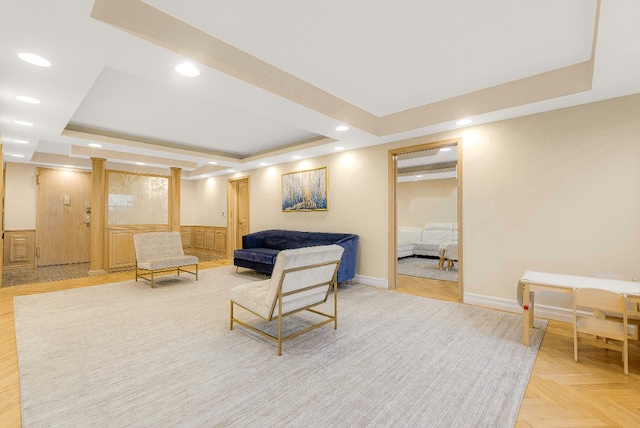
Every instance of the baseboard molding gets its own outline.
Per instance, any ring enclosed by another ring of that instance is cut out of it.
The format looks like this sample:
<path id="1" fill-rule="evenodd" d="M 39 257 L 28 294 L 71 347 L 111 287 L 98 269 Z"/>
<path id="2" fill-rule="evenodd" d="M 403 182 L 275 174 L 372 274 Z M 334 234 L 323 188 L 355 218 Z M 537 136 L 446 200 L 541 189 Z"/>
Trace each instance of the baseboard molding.
<path id="1" fill-rule="evenodd" d="M 517 303 L 517 300 L 513 300 L 470 293 L 464 293 L 463 303 L 466 304 L 484 307 L 522 315 L 523 308 Z M 535 304 L 535 317 L 570 323 L 574 322 L 572 310 L 564 308 L 545 305 Z M 388 289 L 388 281 L 381 278 L 372 277 L 361 275 L 356 275 L 354 279 L 356 283 Z"/>
<path id="2" fill-rule="evenodd" d="M 516 300 L 512 300 L 476 294 L 470 293 L 464 293 L 463 303 L 467 304 L 485 307 L 518 314 L 522 314 L 523 309 L 518 304 Z M 572 310 L 564 308 L 545 305 L 536 304 L 534 311 L 535 317 L 542 318 L 571 323 L 573 322 L 573 314 Z"/>
<path id="3" fill-rule="evenodd" d="M 354 278 L 354 282 L 361 284 L 378 287 L 381 288 L 388 289 L 388 281 L 384 279 L 373 277 L 366 276 L 362 275 L 356 275 Z"/>

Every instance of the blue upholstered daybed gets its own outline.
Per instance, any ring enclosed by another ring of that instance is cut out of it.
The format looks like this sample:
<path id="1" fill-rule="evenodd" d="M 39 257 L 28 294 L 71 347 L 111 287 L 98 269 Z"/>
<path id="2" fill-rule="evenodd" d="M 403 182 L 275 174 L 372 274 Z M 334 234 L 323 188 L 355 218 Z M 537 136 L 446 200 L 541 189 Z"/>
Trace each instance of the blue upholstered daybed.
<path id="1" fill-rule="evenodd" d="M 336 244 L 344 248 L 337 279 L 339 283 L 351 280 L 355 277 L 355 273 L 359 236 L 354 234 L 317 232 L 305 232 L 289 230 L 280 230 L 272 229 L 248 234 L 242 237 L 242 249 L 234 250 L 234 266 L 248 268 L 271 275 L 278 252 L 282 250 L 314 246 Z"/>

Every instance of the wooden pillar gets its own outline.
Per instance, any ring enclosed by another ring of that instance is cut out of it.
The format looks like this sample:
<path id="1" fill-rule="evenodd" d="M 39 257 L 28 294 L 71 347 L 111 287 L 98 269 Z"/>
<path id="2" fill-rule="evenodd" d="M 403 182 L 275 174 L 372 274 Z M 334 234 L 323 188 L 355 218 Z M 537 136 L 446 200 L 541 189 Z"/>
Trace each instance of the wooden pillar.
<path id="1" fill-rule="evenodd" d="M 171 174 L 169 186 L 169 225 L 171 231 L 180 231 L 180 209 L 181 211 L 180 199 L 181 168 L 171 167 Z"/>
<path id="2" fill-rule="evenodd" d="M 106 160 L 103 158 L 91 158 L 92 162 L 91 220 L 90 225 L 90 266 L 89 275 L 92 276 L 106 274 L 105 265 L 105 223 L 106 219 L 105 192 L 106 175 L 105 164 Z"/>

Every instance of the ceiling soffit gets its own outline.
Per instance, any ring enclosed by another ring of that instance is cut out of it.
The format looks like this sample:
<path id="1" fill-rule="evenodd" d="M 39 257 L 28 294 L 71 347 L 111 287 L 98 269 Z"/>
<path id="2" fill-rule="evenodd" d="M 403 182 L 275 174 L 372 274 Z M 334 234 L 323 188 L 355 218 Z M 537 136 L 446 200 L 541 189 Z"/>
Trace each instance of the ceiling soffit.
<path id="1" fill-rule="evenodd" d="M 591 58 L 586 61 L 414 108 L 380 117 L 374 115 L 222 41 L 212 36 L 138 0 L 96 0 L 91 15 L 94 18 L 225 73 L 260 88 L 376 136 L 385 136 L 454 120 L 468 116 L 473 116 L 586 91 L 592 88 L 593 68 L 600 4 L 598 0 L 595 16 Z"/>

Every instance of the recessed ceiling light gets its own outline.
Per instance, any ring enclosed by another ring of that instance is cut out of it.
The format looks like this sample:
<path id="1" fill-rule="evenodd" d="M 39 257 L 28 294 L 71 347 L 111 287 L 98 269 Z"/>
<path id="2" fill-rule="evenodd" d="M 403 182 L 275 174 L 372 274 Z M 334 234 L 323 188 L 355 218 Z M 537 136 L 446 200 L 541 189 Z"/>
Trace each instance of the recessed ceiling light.
<path id="1" fill-rule="evenodd" d="M 237 171 L 233 169 L 228 169 L 228 172 L 233 173 Z"/>
<path id="2" fill-rule="evenodd" d="M 29 141 L 17 139 L 15 139 L 11 141 L 15 142 L 13 143 L 25 144 L 29 144 Z"/>
<path id="3" fill-rule="evenodd" d="M 422 175 L 416 175 L 417 178 L 421 178 L 424 176 Z"/>
<path id="4" fill-rule="evenodd" d="M 335 148 L 334 146 L 334 150 L 339 151 L 344 150 L 344 147 L 340 146 L 336 146 Z"/>
<path id="5" fill-rule="evenodd" d="M 263 166 L 268 166 L 268 163 L 264 162 L 261 162 L 260 165 Z"/>
<path id="6" fill-rule="evenodd" d="M 20 59 L 33 65 L 44 67 L 49 67 L 51 66 L 51 62 L 37 55 L 29 53 L 19 53 L 18 55 Z"/>
<path id="7" fill-rule="evenodd" d="M 471 123 L 472 121 L 473 120 L 466 118 L 468 119 L 462 119 L 456 122 L 456 125 L 466 125 Z"/>
<path id="8" fill-rule="evenodd" d="M 444 152 L 449 151 L 452 149 L 449 147 L 444 147 L 442 148 L 438 151 L 442 151 Z"/>
<path id="9" fill-rule="evenodd" d="M 101 148 L 102 146 L 101 144 L 95 143 L 89 143 L 88 146 L 90 147 L 97 148 Z"/>
<path id="10" fill-rule="evenodd" d="M 30 126 L 28 127 L 34 126 L 34 124 L 30 122 L 20 120 L 16 120 L 13 122 L 19 125 L 26 126 Z"/>
<path id="11" fill-rule="evenodd" d="M 340 131 L 341 132 L 349 130 L 349 127 L 344 125 L 340 125 L 335 128 L 336 131 Z"/>
<path id="12" fill-rule="evenodd" d="M 63 165 L 64 168 L 73 168 L 73 166 L 71 165 Z"/>
<path id="13" fill-rule="evenodd" d="M 143 166 L 146 164 L 142 162 L 136 162 L 135 164 L 139 166 Z"/>
<path id="14" fill-rule="evenodd" d="M 24 158 L 24 155 L 18 154 L 11 154 L 10 156 L 14 157 L 23 158 Z"/>
<path id="15" fill-rule="evenodd" d="M 218 163 L 216 161 L 207 162 L 211 165 L 215 165 Z"/>
<path id="16" fill-rule="evenodd" d="M 40 100 L 37 99 L 29 96 L 21 95 L 19 95 L 15 97 L 17 99 L 24 102 L 34 104 L 40 104 Z"/>
<path id="17" fill-rule="evenodd" d="M 302 157 L 298 155 L 295 155 L 291 157 L 294 159 L 299 159 Z"/>
<path id="18" fill-rule="evenodd" d="M 178 64 L 175 68 L 176 71 L 180 74 L 184 76 L 191 77 L 195 77 L 199 75 L 200 73 L 198 69 L 191 63 L 186 62 L 184 63 Z"/>

